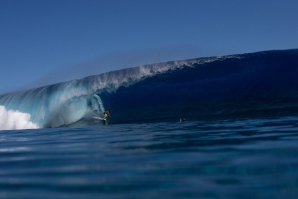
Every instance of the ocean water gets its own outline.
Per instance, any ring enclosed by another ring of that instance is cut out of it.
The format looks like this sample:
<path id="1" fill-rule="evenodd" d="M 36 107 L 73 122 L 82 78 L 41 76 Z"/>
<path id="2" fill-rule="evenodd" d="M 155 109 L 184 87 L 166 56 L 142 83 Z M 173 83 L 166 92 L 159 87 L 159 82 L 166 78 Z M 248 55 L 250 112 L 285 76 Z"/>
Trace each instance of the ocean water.
<path id="1" fill-rule="evenodd" d="M 0 130 L 0 199 L 47 198 L 64 199 L 107 198 L 166 198 L 235 199 L 280 199 L 284 198 L 293 199 L 298 198 L 298 117 L 280 117 L 278 118 L 261 118 L 205 121 L 167 122 L 102 125 L 97 125 L 67 128 L 51 128 L 24 130 Z"/>
<path id="2" fill-rule="evenodd" d="M 158 198 L 168 199 L 183 198 L 216 199 L 294 199 L 298 198 L 298 59 L 298 49 L 271 51 L 166 62 L 124 69 L 31 89 L 17 92 L 0 95 L 0 199 L 33 199 L 46 198 L 50 199 L 121 198 L 137 199 Z M 103 112 L 108 109 L 112 109 L 109 125 L 100 124 Z M 179 122 L 179 118 L 187 118 L 187 122 Z"/>

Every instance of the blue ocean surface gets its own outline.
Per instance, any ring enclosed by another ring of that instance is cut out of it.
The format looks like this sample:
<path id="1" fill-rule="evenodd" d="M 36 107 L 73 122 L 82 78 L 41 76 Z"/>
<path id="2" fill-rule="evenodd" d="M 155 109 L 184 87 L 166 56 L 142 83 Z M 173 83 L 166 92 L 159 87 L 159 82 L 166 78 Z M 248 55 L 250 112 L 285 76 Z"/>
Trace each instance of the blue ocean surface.
<path id="1" fill-rule="evenodd" d="M 153 64 L 124 69 L 45 86 L 0 95 L 0 199 L 74 198 L 78 199 L 93 198 L 166 198 L 235 199 L 297 199 L 298 191 L 298 49 L 291 49 L 192 59 Z M 109 109 L 113 110 L 107 124 L 102 123 L 103 112 Z M 185 117 L 185 122 L 178 121 Z"/>
<path id="2" fill-rule="evenodd" d="M 253 198 L 270 199 L 281 198 L 296 199 L 298 194 L 298 117 L 281 117 L 279 118 L 230 120 L 173 122 L 130 124 L 100 125 L 75 128 L 53 128 L 30 130 L 20 130 L 0 131 L 0 198 L 70 198 L 179 198 L 224 199 L 248 199 Z"/>

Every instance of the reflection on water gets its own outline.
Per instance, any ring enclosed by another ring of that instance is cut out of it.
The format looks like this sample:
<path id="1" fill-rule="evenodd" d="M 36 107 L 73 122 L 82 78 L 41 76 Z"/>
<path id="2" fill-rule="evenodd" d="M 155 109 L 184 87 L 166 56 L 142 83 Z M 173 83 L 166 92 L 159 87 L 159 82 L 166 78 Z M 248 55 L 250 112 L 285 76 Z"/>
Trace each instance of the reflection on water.
<path id="1" fill-rule="evenodd" d="M 131 124 L 123 125 L 95 126 L 83 128 L 67 128 L 7 131 L 0 131 L 0 198 L 146 198 L 240 198 L 296 198 L 298 191 L 298 118 L 294 117 L 287 118 L 234 120 L 202 122 Z"/>

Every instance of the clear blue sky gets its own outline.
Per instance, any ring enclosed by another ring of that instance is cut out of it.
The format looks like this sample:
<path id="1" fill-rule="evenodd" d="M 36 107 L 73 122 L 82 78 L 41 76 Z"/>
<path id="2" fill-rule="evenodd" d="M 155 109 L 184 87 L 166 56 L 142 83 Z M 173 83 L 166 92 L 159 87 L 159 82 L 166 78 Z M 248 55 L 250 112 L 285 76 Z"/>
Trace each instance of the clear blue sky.
<path id="1" fill-rule="evenodd" d="M 41 85 L 78 78 L 112 70 L 165 61 L 250 52 L 278 49 L 289 49 L 298 47 L 298 0 L 293 0 L 0 0 L 0 93 L 9 92 L 31 87 L 37 87 Z"/>

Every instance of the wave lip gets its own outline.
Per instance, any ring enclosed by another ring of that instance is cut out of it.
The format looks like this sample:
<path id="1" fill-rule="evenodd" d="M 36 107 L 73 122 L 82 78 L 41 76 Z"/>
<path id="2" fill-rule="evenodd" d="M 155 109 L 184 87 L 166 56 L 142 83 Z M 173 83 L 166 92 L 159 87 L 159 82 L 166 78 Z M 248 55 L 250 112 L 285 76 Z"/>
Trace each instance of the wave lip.
<path id="1" fill-rule="evenodd" d="M 8 110 L 3 106 L 0 106 L 0 130 L 8 130 L 27 129 L 35 129 L 39 128 L 38 125 L 37 125 L 30 121 L 31 115 L 28 113 L 23 113 L 18 111 Z"/>

